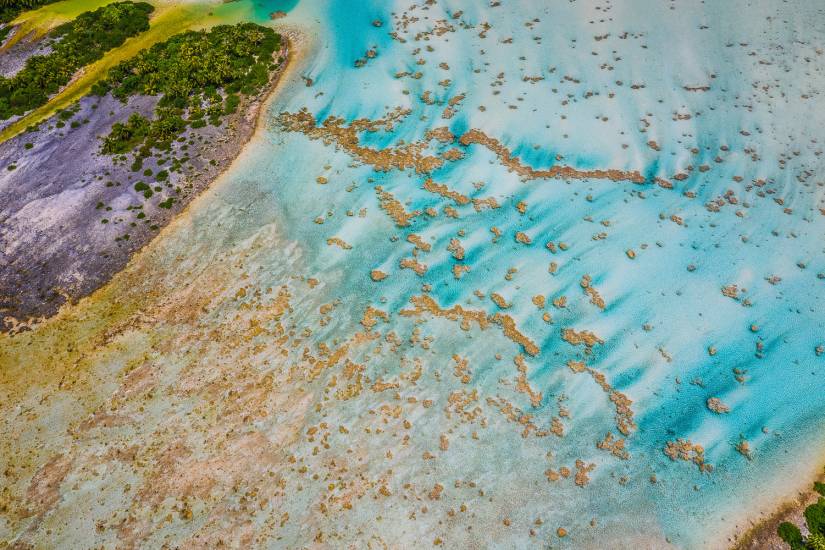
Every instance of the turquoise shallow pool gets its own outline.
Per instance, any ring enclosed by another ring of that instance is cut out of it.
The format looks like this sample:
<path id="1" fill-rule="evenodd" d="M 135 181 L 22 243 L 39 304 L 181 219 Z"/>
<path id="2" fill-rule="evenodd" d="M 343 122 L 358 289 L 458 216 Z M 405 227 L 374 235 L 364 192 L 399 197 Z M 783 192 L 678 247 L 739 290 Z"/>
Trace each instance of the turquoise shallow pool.
<path id="1" fill-rule="evenodd" d="M 302 30 L 293 67 L 265 115 L 266 125 L 222 179 L 159 237 L 112 286 L 54 324 L 95 323 L 101 303 L 144 293 L 148 305 L 126 321 L 103 318 L 95 350 L 78 361 L 93 382 L 57 389 L 27 389 L 14 396 L 22 410 L 50 407 L 38 421 L 3 424 L 50 463 L 65 479 L 52 515 L 0 524 L 0 534 L 67 546 L 297 547 L 721 548 L 756 515 L 808 483 L 825 457 L 825 181 L 823 167 L 825 12 L 814 2 L 602 2 L 315 1 L 255 3 L 260 23 L 276 10 L 289 12 L 275 24 Z M 51 325 L 30 338 L 47 340 Z"/>

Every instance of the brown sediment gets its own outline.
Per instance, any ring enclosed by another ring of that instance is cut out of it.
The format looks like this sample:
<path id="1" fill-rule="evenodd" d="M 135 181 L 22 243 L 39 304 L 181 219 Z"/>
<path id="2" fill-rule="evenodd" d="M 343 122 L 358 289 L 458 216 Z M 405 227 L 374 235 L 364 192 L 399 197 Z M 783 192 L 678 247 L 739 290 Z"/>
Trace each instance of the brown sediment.
<path id="1" fill-rule="evenodd" d="M 401 310 L 399 314 L 403 316 L 416 316 L 427 313 L 454 321 L 459 321 L 462 330 L 469 330 L 475 321 L 482 330 L 494 323 L 502 327 L 502 331 L 507 338 L 521 346 L 525 352 L 532 356 L 538 355 L 539 347 L 517 329 L 515 322 L 510 316 L 499 313 L 489 317 L 484 311 L 467 309 L 460 305 L 456 305 L 449 309 L 443 309 L 432 297 L 425 295 L 418 295 L 410 298 L 410 302 L 414 305 L 414 309 Z"/>
<path id="2" fill-rule="evenodd" d="M 414 169 L 418 173 L 429 173 L 443 165 L 445 158 L 425 154 L 429 140 L 434 139 L 443 142 L 453 141 L 454 136 L 443 127 L 428 131 L 426 141 L 414 142 L 379 150 L 361 145 L 359 134 L 366 131 L 373 132 L 380 130 L 391 131 L 394 125 L 412 112 L 408 109 L 397 108 L 377 120 L 357 119 L 347 126 L 343 118 L 331 116 L 319 124 L 315 117 L 305 109 L 296 113 L 282 112 L 276 120 L 284 131 L 300 132 L 312 139 L 321 140 L 328 144 L 334 144 L 362 162 L 371 165 L 378 171 Z M 580 170 L 566 165 L 557 165 L 547 169 L 538 170 L 523 164 L 498 140 L 477 129 L 470 129 L 458 139 L 462 146 L 478 144 L 490 149 L 507 168 L 526 179 L 603 179 L 615 181 L 627 181 L 639 184 L 648 182 L 640 172 L 612 169 Z M 447 107 L 444 113 L 448 119 L 452 116 L 453 107 Z M 446 160 L 459 158 L 453 153 L 448 153 Z"/>
<path id="3" fill-rule="evenodd" d="M 470 271 L 470 266 L 462 264 L 453 264 L 452 269 L 453 275 L 455 279 L 461 279 L 464 273 Z"/>
<path id="4" fill-rule="evenodd" d="M 455 137 L 453 133 L 445 126 L 440 127 L 431 129 L 426 132 L 426 139 L 435 139 L 440 142 L 445 143 L 451 143 L 455 141 Z"/>
<path id="5" fill-rule="evenodd" d="M 497 201 L 494 197 L 489 197 L 481 199 L 472 198 L 472 203 L 476 211 L 479 212 L 486 208 L 492 209 L 496 209 L 500 207 L 499 203 Z"/>
<path id="6" fill-rule="evenodd" d="M 424 183 L 423 188 L 427 191 L 452 200 L 459 205 L 467 205 L 471 200 L 466 196 L 455 191 L 450 190 L 446 185 L 436 183 L 431 179 L 427 179 Z"/>
<path id="7" fill-rule="evenodd" d="M 589 465 L 580 459 L 577 459 L 575 463 L 576 471 L 574 480 L 576 485 L 580 487 L 584 487 L 588 484 L 590 479 L 588 474 L 595 469 L 596 465 L 591 463 Z"/>
<path id="8" fill-rule="evenodd" d="M 409 257 L 407 258 L 402 258 L 399 262 L 400 268 L 405 269 L 410 269 L 414 271 L 418 276 L 423 276 L 428 269 L 427 265 L 419 262 L 413 257 Z"/>
<path id="9" fill-rule="evenodd" d="M 344 250 L 349 250 L 353 248 L 350 244 L 338 237 L 331 237 L 326 240 L 326 244 L 329 246 L 337 246 Z"/>
<path id="10" fill-rule="evenodd" d="M 753 457 L 749 442 L 743 438 L 739 442 L 734 448 L 743 456 L 749 460 L 752 460 Z"/>
<path id="11" fill-rule="evenodd" d="M 551 418 L 551 429 L 542 429 L 533 422 L 533 416 L 525 413 L 505 398 L 501 396 L 495 397 L 488 397 L 486 400 L 487 404 L 495 408 L 509 421 L 517 424 L 523 427 L 521 434 L 523 438 L 529 437 L 531 433 L 536 437 L 546 437 L 552 434 L 563 437 L 563 428 L 559 419 L 556 417 Z"/>
<path id="12" fill-rule="evenodd" d="M 570 360 L 566 365 L 575 373 L 588 372 L 596 382 L 608 396 L 610 400 L 614 405 L 616 413 L 616 426 L 620 433 L 625 436 L 629 436 L 637 427 L 633 419 L 634 413 L 631 407 L 633 401 L 624 394 L 611 386 L 607 380 L 605 375 L 596 369 L 586 366 L 585 362 Z M 607 448 L 612 442 L 612 435 L 608 434 L 610 437 L 605 439 L 602 444 L 596 445 L 600 448 Z M 620 448 L 624 448 L 624 443 L 622 443 Z"/>
<path id="13" fill-rule="evenodd" d="M 730 408 L 726 405 L 718 398 L 712 397 L 707 400 L 706 404 L 708 409 L 718 414 L 721 414 L 730 412 Z"/>
<path id="14" fill-rule="evenodd" d="M 463 260 L 465 256 L 465 251 L 461 243 L 458 239 L 452 238 L 448 244 L 447 249 L 452 255 L 456 260 Z"/>
<path id="15" fill-rule="evenodd" d="M 387 313 L 381 310 L 369 306 L 366 309 L 360 322 L 363 327 L 370 331 L 377 323 L 379 319 L 385 322 L 389 322 L 389 317 Z"/>
<path id="16" fill-rule="evenodd" d="M 539 353 L 539 347 L 525 335 L 519 331 L 513 319 L 508 315 L 497 313 L 492 318 L 493 321 L 500 325 L 505 336 L 522 347 L 526 353 L 532 356 L 537 356 Z"/>
<path id="17" fill-rule="evenodd" d="M 538 408 L 541 404 L 543 398 L 542 393 L 534 390 L 530 385 L 527 379 L 527 366 L 523 356 L 518 354 L 514 359 L 514 362 L 517 368 L 518 374 L 516 385 L 516 392 L 527 394 L 533 407 Z"/>
<path id="18" fill-rule="evenodd" d="M 584 289 L 585 293 L 590 297 L 590 302 L 598 307 L 599 309 L 604 310 L 605 308 L 605 303 L 599 292 L 592 286 L 592 280 L 589 275 L 585 274 L 582 278 L 580 282 L 580 286 Z"/>
<path id="19" fill-rule="evenodd" d="M 450 162 L 454 162 L 463 159 L 465 155 L 464 151 L 458 148 L 452 148 L 446 151 L 441 154 L 441 158 Z"/>
<path id="20" fill-rule="evenodd" d="M 675 441 L 667 441 L 663 451 L 672 461 L 680 460 L 692 462 L 703 472 L 712 472 L 713 466 L 705 462 L 704 453 L 704 449 L 700 444 L 695 444 L 687 439 L 680 438 Z"/>
<path id="21" fill-rule="evenodd" d="M 520 231 L 515 233 L 515 240 L 520 243 L 525 244 L 527 245 L 532 244 L 532 240 L 530 238 L 526 233 Z"/>
<path id="22" fill-rule="evenodd" d="M 378 282 L 382 281 L 388 277 L 388 274 L 384 272 L 377 269 L 375 269 L 370 272 L 370 276 L 373 281 Z"/>
<path id="23" fill-rule="evenodd" d="M 407 236 L 407 241 L 412 244 L 418 249 L 424 252 L 429 252 L 431 249 L 431 244 L 426 242 L 418 234 L 412 233 Z"/>
<path id="24" fill-rule="evenodd" d="M 469 360 L 458 355 L 454 354 L 452 358 L 455 363 L 453 371 L 454 375 L 463 383 L 466 384 L 470 382 L 471 378 L 471 371 L 469 368 Z"/>
<path id="25" fill-rule="evenodd" d="M 457 210 L 451 206 L 448 205 L 443 208 L 443 212 L 444 212 L 446 216 L 456 219 L 458 219 L 460 216 Z"/>
<path id="26" fill-rule="evenodd" d="M 735 284 L 730 284 L 722 287 L 721 292 L 724 296 L 737 300 L 739 299 L 739 287 Z"/>
<path id="27" fill-rule="evenodd" d="M 604 344 L 604 341 L 592 332 L 587 330 L 577 332 L 576 330 L 570 328 L 562 329 L 562 339 L 575 346 L 584 344 L 587 348 L 591 348 L 597 344 Z"/>
<path id="28" fill-rule="evenodd" d="M 402 203 L 395 198 L 390 192 L 384 191 L 381 186 L 376 186 L 375 190 L 379 200 L 379 207 L 383 210 L 393 219 L 398 227 L 405 227 L 410 225 L 411 220 L 420 215 L 420 211 L 416 210 L 412 212 L 407 212 Z"/>
<path id="29" fill-rule="evenodd" d="M 622 438 L 615 439 L 612 432 L 608 432 L 603 440 L 599 441 L 596 446 L 600 449 L 608 451 L 614 456 L 623 460 L 627 460 L 630 458 L 630 454 L 626 449 L 626 440 Z"/>
<path id="30" fill-rule="evenodd" d="M 464 309 L 461 305 L 456 305 L 448 309 L 441 308 L 435 300 L 429 296 L 425 295 L 418 295 L 410 298 L 410 302 L 415 306 L 414 309 L 402 310 L 398 314 L 402 316 L 417 316 L 424 313 L 428 313 L 437 317 L 442 317 L 452 321 L 459 321 L 462 330 L 470 330 L 473 322 L 477 323 L 480 329 L 484 329 L 490 326 L 490 322 L 485 312 L 477 310 Z"/>
<path id="31" fill-rule="evenodd" d="M 491 293 L 490 296 L 491 300 L 501 309 L 507 309 L 511 307 L 511 304 L 507 303 L 503 296 L 497 293 Z"/>
<path id="32" fill-rule="evenodd" d="M 493 152 L 506 167 L 525 179 L 606 179 L 614 181 L 628 181 L 641 184 L 647 181 L 639 171 L 625 171 L 613 169 L 601 170 L 579 170 L 572 167 L 559 165 L 543 170 L 537 170 L 521 163 L 520 158 L 512 156 L 508 148 L 495 138 L 489 136 L 480 130 L 471 129 L 460 137 L 459 141 L 462 145 L 479 144 Z"/>
<path id="33" fill-rule="evenodd" d="M 26 493 L 26 509 L 22 512 L 24 516 L 41 516 L 53 508 L 60 498 L 60 487 L 65 478 L 72 468 L 72 458 L 62 454 L 57 454 L 50 460 L 33 476 Z"/>
<path id="34" fill-rule="evenodd" d="M 427 144 L 422 141 L 379 150 L 364 146 L 360 144 L 359 134 L 363 132 L 391 131 L 398 122 L 409 115 L 411 111 L 397 108 L 384 117 L 375 120 L 357 119 L 347 126 L 342 118 L 330 116 L 319 125 L 314 116 L 305 109 L 295 113 L 282 112 L 276 119 L 282 130 L 292 132 L 301 132 L 311 139 L 320 140 L 327 144 L 334 144 L 362 162 L 373 166 L 376 171 L 404 170 L 410 168 L 419 173 L 427 173 L 443 165 L 444 160 L 434 156 L 424 154 Z"/>

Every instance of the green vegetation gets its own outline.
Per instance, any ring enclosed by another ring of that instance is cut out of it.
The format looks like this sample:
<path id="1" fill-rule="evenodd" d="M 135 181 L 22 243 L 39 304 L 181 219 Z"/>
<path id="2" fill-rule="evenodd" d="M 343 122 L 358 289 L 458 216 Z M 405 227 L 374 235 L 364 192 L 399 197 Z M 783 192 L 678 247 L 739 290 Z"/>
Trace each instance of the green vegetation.
<path id="1" fill-rule="evenodd" d="M 280 43 L 280 37 L 271 29 L 251 23 L 215 26 L 211 31 L 188 31 L 157 44 L 111 69 L 106 79 L 95 85 L 91 93 L 102 95 L 108 92 L 124 101 L 134 95 L 162 96 L 151 120 L 134 112 L 126 123 L 117 123 L 103 141 L 102 152 L 108 154 L 123 154 L 136 150 L 133 170 L 140 170 L 143 159 L 151 156 L 154 149 L 167 152 L 187 127 L 198 128 L 206 125 L 206 118 L 212 125 L 219 125 L 223 116 L 235 112 L 240 102 L 239 94 L 256 94 L 268 83 L 270 72 L 278 67 L 272 58 Z"/>
<path id="2" fill-rule="evenodd" d="M 47 103 L 48 98 L 69 82 L 78 69 L 103 57 L 104 53 L 123 44 L 126 39 L 149 29 L 149 16 L 154 9 L 150 4 L 125 1 L 112 4 L 81 14 L 77 18 L 54 29 L 48 36 L 53 42 L 53 49 L 50 54 L 33 56 L 28 59 L 23 69 L 11 78 L 0 77 L 0 121 L 21 114 Z"/>
<path id="3" fill-rule="evenodd" d="M 0 24 L 6 24 L 13 21 L 21 12 L 36 9 L 44 5 L 54 2 L 58 0 L 0 0 Z M 0 41 L 3 40 L 11 27 L 6 27 L 0 30 Z"/>
<path id="4" fill-rule="evenodd" d="M 819 497 L 817 502 L 807 507 L 804 512 L 806 523 L 809 533 L 807 537 L 803 537 L 800 528 L 788 522 L 781 523 L 778 528 L 778 536 L 790 546 L 791 550 L 825 550 L 825 483 L 816 482 L 813 489 L 823 496 Z"/>

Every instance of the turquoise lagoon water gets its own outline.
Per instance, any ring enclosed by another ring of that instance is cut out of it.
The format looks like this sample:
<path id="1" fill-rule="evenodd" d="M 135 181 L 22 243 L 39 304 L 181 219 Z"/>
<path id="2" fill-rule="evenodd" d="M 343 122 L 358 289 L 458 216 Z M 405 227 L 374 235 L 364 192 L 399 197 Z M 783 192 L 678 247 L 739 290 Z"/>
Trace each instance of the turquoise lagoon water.
<path id="1" fill-rule="evenodd" d="M 240 431 L 262 433 L 289 460 L 284 491 L 245 524 L 266 547 L 445 547 L 684 548 L 722 547 L 746 519 L 807 483 L 821 462 L 825 431 L 825 358 L 816 354 L 825 341 L 825 273 L 822 157 L 825 14 L 817 2 L 563 1 L 439 2 L 309 1 L 255 4 L 261 23 L 276 9 L 290 12 L 275 24 L 301 27 L 303 53 L 267 112 L 266 126 L 226 175 L 147 251 L 195 282 L 185 289 L 169 286 L 169 294 L 197 295 L 197 283 L 243 263 L 245 292 L 211 306 L 182 330 L 200 334 L 197 344 L 160 323 L 125 333 L 117 352 L 130 361 L 147 340 L 168 338 L 148 353 L 165 385 L 182 376 L 184 389 L 158 393 L 116 431 L 127 440 L 184 442 L 209 460 L 227 452 L 222 438 L 202 428 L 191 369 L 237 364 L 292 382 L 281 387 L 287 397 L 301 395 L 300 412 L 288 406 L 244 422 Z M 77 546 L 90 530 L 77 506 L 106 519 L 111 508 L 147 513 L 145 544 L 178 544 L 191 534 L 214 528 L 229 538 L 237 499 L 212 495 L 195 504 L 195 521 L 164 520 L 162 502 L 149 510 L 145 495 L 164 494 L 163 470 L 149 476 L 140 502 L 123 484 L 138 485 L 130 469 L 114 465 L 63 499 L 65 546 Z M 284 356 L 262 335 L 218 349 L 221 334 L 242 323 L 236 298 L 285 284 L 292 288 L 288 323 L 300 344 Z M 400 107 L 406 114 L 393 123 L 355 133 L 359 147 L 387 153 L 415 143 L 420 155 L 449 159 L 425 172 L 409 166 L 375 171 L 375 153 L 354 147 L 346 128 L 359 119 L 378 120 Z M 49 442 L 67 453 L 103 459 L 93 432 Z M 521 177 L 512 167 L 524 173 L 563 165 L 574 170 L 614 170 L 615 177 Z M 340 118 L 338 130 L 288 129 L 282 124 L 304 109 L 318 121 Z M 474 129 L 491 139 L 485 144 L 435 139 L 426 132 L 444 126 L 457 138 Z M 231 461 L 250 461 L 258 455 L 240 453 L 214 471 L 244 479 L 254 462 L 233 473 Z M 316 370 L 314 360 L 346 345 L 342 358 Z M 612 452 L 596 445 L 609 433 L 626 444 Z M 77 404 L 55 394 L 52 409 L 68 411 Z M 95 360 L 101 370 L 117 363 L 110 349 Z M 434 311 L 416 310 L 410 299 L 430 297 Z M 596 335 L 590 350 L 566 331 Z M 460 195 L 443 196 L 424 184 L 429 179 Z M 420 212 L 400 227 L 389 213 Z M 664 451 L 681 440 L 687 461 Z M 471 313 L 462 327 L 455 305 Z M 295 438 L 277 435 L 293 425 Z M 300 280 L 318 279 L 312 291 Z"/>
<path id="2" fill-rule="evenodd" d="M 456 322 L 426 316 L 419 328 L 433 339 L 425 351 L 410 343 L 367 363 L 370 377 L 397 378 L 400 357 L 421 356 L 425 371 L 416 388 L 439 403 L 416 421 L 418 451 L 430 448 L 447 424 L 452 428 L 450 451 L 431 465 L 412 452 L 394 465 L 398 481 L 430 486 L 436 480 L 476 480 L 492 498 L 467 496 L 448 486 L 440 502 L 470 501 L 475 517 L 447 521 L 433 513 L 411 520 L 405 507 L 383 501 L 362 503 L 357 518 L 385 517 L 380 529 L 349 517 L 328 521 L 349 542 L 377 528 L 386 541 L 407 545 L 441 535 L 452 544 L 515 547 L 532 544 L 621 547 L 631 544 L 696 548 L 726 544 L 724 538 L 748 514 L 787 493 L 815 471 L 825 439 L 825 366 L 815 349 L 825 342 L 825 277 L 822 150 L 825 15 L 817 3 L 554 2 L 422 3 L 360 2 L 300 2 L 288 19 L 315 34 L 313 49 L 298 69 L 313 85 L 296 78 L 272 105 L 265 140 L 255 144 L 219 193 L 230 201 L 256 201 L 251 220 L 274 219 L 286 239 L 299 245 L 310 272 L 320 274 L 326 295 L 341 299 L 332 323 L 314 337 L 324 341 L 353 332 L 368 305 L 390 314 L 375 330 L 410 335 L 415 319 L 398 315 L 423 288 L 444 309 L 457 305 L 491 314 L 507 313 L 541 351 L 525 357 L 529 386 L 543 394 L 538 407 L 515 389 L 514 355 L 525 352 L 496 326 L 463 332 Z M 427 141 L 427 155 L 458 147 L 465 156 L 423 175 L 410 168 L 379 172 L 341 148 L 280 127 L 278 114 L 306 109 L 320 122 L 329 117 L 378 119 L 397 107 L 411 111 L 394 129 L 360 134 L 361 144 L 379 150 L 426 139 L 426 130 L 446 125 L 455 136 L 476 128 L 504 144 L 520 163 L 539 169 L 561 164 L 580 169 L 640 171 L 646 184 L 600 179 L 521 179 L 484 146 Z M 489 424 L 474 441 L 469 427 L 443 417 L 444 399 L 454 389 L 432 376 L 452 377 L 453 353 L 467 358 Z M 582 360 L 631 400 L 636 427 L 627 439 L 628 461 L 597 448 L 596 443 L 616 430 L 614 405 L 591 376 L 568 369 L 568 360 Z M 571 415 L 563 420 L 565 436 L 527 437 L 484 399 L 503 395 L 541 426 L 549 425 L 561 399 Z M 408 212 L 436 209 L 399 228 L 378 205 L 377 184 L 397 198 Z M 423 190 L 427 177 L 470 198 L 494 197 L 501 208 L 479 210 Z M 681 438 L 701 445 L 711 472 L 664 454 L 666 443 Z M 544 470 L 573 465 L 576 459 L 595 465 L 584 488 L 567 479 L 548 482 Z M 591 330 L 604 341 L 588 354 L 560 338 L 562 329 Z M 342 402 L 324 414 L 358 421 L 367 402 L 377 407 L 386 396 Z M 410 232 L 432 245 L 416 257 L 429 268 L 422 277 L 398 263 L 411 255 Z M 603 310 L 590 303 L 580 283 L 586 273 L 605 301 Z M 501 521 L 527 526 L 539 516 L 538 539 Z M 447 248 L 453 237 L 462 241 L 464 260 L 454 260 Z M 378 444 L 366 469 L 376 475 L 383 467 Z M 441 117 L 448 100 L 465 93 L 451 118 Z M 730 412 L 714 413 L 705 403 L 718 397 Z M 552 254 L 545 242 L 566 242 L 569 249 Z M 488 296 L 502 295 L 511 307 L 501 311 Z M 329 237 L 342 238 L 352 249 L 324 244 Z M 543 311 L 530 301 L 536 293 L 548 297 Z M 459 280 L 452 275 L 456 263 L 471 266 Z M 368 277 L 374 268 L 389 275 L 378 284 Z M 360 68 L 355 63 L 370 48 L 377 53 Z M 568 307 L 553 308 L 551 299 L 566 295 Z M 553 538 L 557 525 L 568 528 L 570 538 Z M 531 237 L 529 246 L 514 240 L 518 230 Z M 721 292 L 731 284 L 739 287 L 735 299 Z M 654 184 L 657 177 L 671 181 L 672 190 Z M 420 99 L 427 90 L 435 102 Z"/>

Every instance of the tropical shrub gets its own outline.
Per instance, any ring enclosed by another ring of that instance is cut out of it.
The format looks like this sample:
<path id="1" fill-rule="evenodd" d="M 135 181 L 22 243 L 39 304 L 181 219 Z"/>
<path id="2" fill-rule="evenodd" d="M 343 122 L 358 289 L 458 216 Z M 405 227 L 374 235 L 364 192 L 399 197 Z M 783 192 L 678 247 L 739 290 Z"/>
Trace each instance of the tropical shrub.
<path id="1" fill-rule="evenodd" d="M 108 51 L 123 44 L 126 39 L 149 29 L 149 16 L 154 8 L 149 4 L 126 1 L 110 4 L 92 11 L 82 13 L 76 19 L 59 26 L 49 33 L 48 39 L 52 41 L 53 51 L 47 55 L 36 55 L 29 58 L 23 68 L 11 78 L 0 77 L 0 120 L 23 114 L 46 103 L 48 98 L 68 83 L 77 70 L 101 58 Z"/>
<path id="2" fill-rule="evenodd" d="M 781 523 L 778 528 L 778 536 L 788 544 L 791 550 L 825 550 L 825 484 L 818 482 L 814 484 L 814 488 L 821 496 L 817 502 L 807 507 L 804 512 L 807 527 L 809 534 L 804 538 L 799 527 L 788 522 Z"/>

